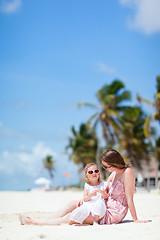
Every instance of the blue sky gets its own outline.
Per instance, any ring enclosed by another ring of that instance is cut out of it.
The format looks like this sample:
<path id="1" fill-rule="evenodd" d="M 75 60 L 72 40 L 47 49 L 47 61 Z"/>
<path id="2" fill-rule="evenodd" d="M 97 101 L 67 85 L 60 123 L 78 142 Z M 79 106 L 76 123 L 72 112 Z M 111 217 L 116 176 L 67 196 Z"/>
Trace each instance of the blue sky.
<path id="1" fill-rule="evenodd" d="M 110 83 L 117 78 L 124 82 L 127 90 L 132 91 L 132 103 L 136 105 L 136 92 L 149 99 L 154 100 L 156 77 L 160 72 L 160 0 L 114 0 L 110 1 L 102 0 L 12 0 L 0 0 L 0 131 L 0 190 L 24 190 L 35 187 L 34 180 L 42 176 L 49 177 L 47 172 L 42 170 L 42 158 L 48 154 L 54 155 L 56 162 L 56 170 L 53 184 L 64 185 L 68 182 L 63 175 L 64 171 L 71 174 L 70 183 L 74 184 L 79 182 L 78 169 L 64 153 L 65 147 L 71 134 L 70 130 L 72 125 L 79 127 L 80 123 L 85 122 L 94 111 L 86 107 L 79 109 L 76 105 L 80 102 L 86 102 L 97 103 L 96 92 L 105 84 Z"/>

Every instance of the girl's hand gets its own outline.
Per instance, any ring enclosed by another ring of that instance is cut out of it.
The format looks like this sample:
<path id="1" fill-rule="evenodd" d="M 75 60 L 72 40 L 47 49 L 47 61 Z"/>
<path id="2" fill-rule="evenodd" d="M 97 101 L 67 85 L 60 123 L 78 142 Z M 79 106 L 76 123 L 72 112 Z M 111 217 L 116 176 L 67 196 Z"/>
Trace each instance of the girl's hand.
<path id="1" fill-rule="evenodd" d="M 92 197 L 97 195 L 97 190 L 94 190 L 94 191 L 89 194 L 90 195 L 86 194 L 86 197 L 84 194 L 84 199 L 83 199 L 85 202 L 90 201 Z"/>
<path id="2" fill-rule="evenodd" d="M 100 189 L 97 189 L 96 191 L 102 194 L 104 192 Z"/>
<path id="3" fill-rule="evenodd" d="M 98 192 L 102 195 L 100 196 L 106 200 L 107 198 L 108 200 L 108 195 L 105 189 L 105 191 L 100 190 L 102 189 L 99 189 L 95 190 L 97 194 Z"/>
<path id="4" fill-rule="evenodd" d="M 96 196 L 98 191 L 99 190 L 95 190 L 91 193 L 90 194 L 91 198 L 92 196 Z"/>

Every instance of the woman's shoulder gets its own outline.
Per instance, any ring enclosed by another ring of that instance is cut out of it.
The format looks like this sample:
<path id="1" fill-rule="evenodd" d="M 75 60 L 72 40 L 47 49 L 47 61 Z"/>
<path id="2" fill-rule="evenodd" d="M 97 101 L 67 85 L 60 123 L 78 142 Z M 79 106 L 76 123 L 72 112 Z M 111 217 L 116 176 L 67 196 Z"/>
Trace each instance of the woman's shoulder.
<path id="1" fill-rule="evenodd" d="M 108 183 L 113 182 L 115 175 L 115 173 L 113 171 L 109 176 L 107 180 L 107 184 L 110 184 Z"/>
<path id="2" fill-rule="evenodd" d="M 125 175 L 134 175 L 133 171 L 131 167 L 127 167 L 124 172 Z"/>
<path id="3" fill-rule="evenodd" d="M 112 182 L 116 176 L 116 171 L 114 171 L 110 174 L 109 179 L 111 179 Z"/>
<path id="4" fill-rule="evenodd" d="M 101 181 L 100 185 L 100 189 L 104 191 L 108 186 L 108 181 Z"/>
<path id="5" fill-rule="evenodd" d="M 129 179 L 130 177 L 130 179 L 133 178 L 134 178 L 134 173 L 131 167 L 127 167 L 129 168 L 126 168 L 123 174 L 124 181 L 125 179 Z"/>

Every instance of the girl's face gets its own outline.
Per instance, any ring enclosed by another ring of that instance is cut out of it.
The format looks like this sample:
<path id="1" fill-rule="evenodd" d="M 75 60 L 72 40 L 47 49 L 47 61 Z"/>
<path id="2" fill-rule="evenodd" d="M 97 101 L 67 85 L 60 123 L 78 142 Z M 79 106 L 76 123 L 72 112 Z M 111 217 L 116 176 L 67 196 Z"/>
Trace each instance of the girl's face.
<path id="1" fill-rule="evenodd" d="M 86 174 L 86 178 L 88 181 L 89 182 L 95 182 L 99 181 L 100 175 L 99 168 L 98 170 L 97 166 L 93 165 L 94 166 L 89 167 Z"/>

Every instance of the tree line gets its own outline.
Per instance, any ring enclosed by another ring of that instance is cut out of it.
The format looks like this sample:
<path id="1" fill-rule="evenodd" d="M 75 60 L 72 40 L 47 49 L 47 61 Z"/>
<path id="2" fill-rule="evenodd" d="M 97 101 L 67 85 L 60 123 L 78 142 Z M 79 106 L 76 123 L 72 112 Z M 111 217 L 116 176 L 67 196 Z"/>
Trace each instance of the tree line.
<path id="1" fill-rule="evenodd" d="M 97 105 L 83 102 L 78 104 L 79 107 L 89 107 L 95 110 L 94 114 L 87 119 L 85 123 L 81 123 L 78 130 L 73 126 L 71 128 L 72 137 L 68 137 L 68 144 L 66 147 L 66 152 L 75 164 L 79 165 L 80 170 L 84 168 L 86 164 L 92 162 L 96 163 L 105 179 L 107 172 L 103 170 L 100 159 L 102 153 L 109 148 L 114 148 L 122 153 L 126 161 L 130 163 L 137 169 L 141 170 L 145 159 L 147 165 L 153 155 L 160 165 L 160 137 L 152 123 L 155 121 L 160 125 L 160 74 L 156 79 L 155 93 L 153 102 L 147 99 L 143 98 L 143 96 L 137 95 L 137 100 L 139 104 L 132 106 L 130 105 L 131 101 L 131 92 L 126 89 L 124 83 L 119 80 L 113 80 L 111 84 L 107 84 L 97 91 L 96 98 L 97 96 Z M 53 173 L 55 170 L 55 161 L 53 156 L 47 155 L 43 160 L 43 167 L 48 170 L 50 177 L 53 178 Z M 143 103 L 151 106 L 153 114 L 146 114 L 143 109 Z"/>
<path id="2" fill-rule="evenodd" d="M 107 84 L 97 91 L 96 95 L 97 99 L 97 104 L 83 102 L 78 104 L 79 107 L 88 107 L 94 109 L 94 113 L 85 123 L 81 123 L 78 130 L 73 126 L 71 127 L 72 137 L 69 137 L 67 147 L 66 145 L 66 150 L 73 162 L 83 168 L 88 162 L 95 162 L 105 177 L 106 171 L 103 171 L 100 159 L 102 153 L 109 148 L 114 148 L 121 152 L 127 162 L 131 163 L 135 168 L 140 169 L 142 168 L 142 162 L 146 161 L 148 165 L 151 156 L 154 156 L 160 164 L 160 136 L 157 136 L 157 131 L 151 122 L 156 121 L 160 124 L 160 74 L 156 79 L 155 93 L 153 102 L 143 98 L 143 96 L 137 95 L 137 105 L 131 106 L 131 92 L 125 89 L 125 84 L 120 80 L 114 80 L 109 84 Z M 154 110 L 154 114 L 146 114 L 143 109 L 143 104 L 148 103 Z"/>

